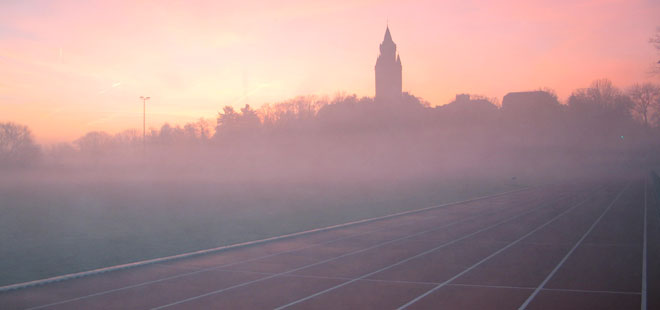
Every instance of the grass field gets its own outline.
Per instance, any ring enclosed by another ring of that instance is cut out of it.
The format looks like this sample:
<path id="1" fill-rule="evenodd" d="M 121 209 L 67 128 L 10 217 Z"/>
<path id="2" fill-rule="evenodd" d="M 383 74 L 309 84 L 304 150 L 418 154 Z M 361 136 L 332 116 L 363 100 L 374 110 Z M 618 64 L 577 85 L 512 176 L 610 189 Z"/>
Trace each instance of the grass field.
<path id="1" fill-rule="evenodd" d="M 457 178 L 433 180 L 365 181 L 349 180 L 321 182 L 289 181 L 252 181 L 222 182 L 201 178 L 105 178 L 96 176 L 80 177 L 40 177 L 6 177 L 0 179 L 0 243 L 3 251 L 0 257 L 0 286 L 120 264 L 264 238 L 403 211 L 515 189 L 529 182 L 503 177 Z"/>

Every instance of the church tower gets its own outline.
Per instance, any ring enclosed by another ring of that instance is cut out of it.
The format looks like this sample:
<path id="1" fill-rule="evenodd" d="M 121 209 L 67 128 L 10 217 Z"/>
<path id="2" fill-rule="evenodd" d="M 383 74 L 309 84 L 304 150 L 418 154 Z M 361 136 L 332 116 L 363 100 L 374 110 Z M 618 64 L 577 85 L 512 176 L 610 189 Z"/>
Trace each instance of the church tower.
<path id="1" fill-rule="evenodd" d="M 380 54 L 377 59 L 375 67 L 375 88 L 376 92 L 375 97 L 375 102 L 397 102 L 400 100 L 402 92 L 402 67 L 400 58 L 396 51 L 396 45 L 393 41 L 388 27 L 387 26 L 383 42 L 380 45 Z"/>

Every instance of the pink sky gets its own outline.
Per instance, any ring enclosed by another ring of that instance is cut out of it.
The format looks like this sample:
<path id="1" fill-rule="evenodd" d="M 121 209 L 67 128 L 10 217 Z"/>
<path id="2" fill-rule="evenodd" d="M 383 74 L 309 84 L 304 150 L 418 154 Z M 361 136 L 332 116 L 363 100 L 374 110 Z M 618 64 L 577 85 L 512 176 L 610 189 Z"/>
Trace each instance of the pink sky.
<path id="1" fill-rule="evenodd" d="M 648 72 L 658 55 L 648 41 L 660 23 L 660 0 L 491 1 L 329 1 L 324 3 L 307 1 L 170 1 L 11 1 L 0 2 L 0 121 L 12 121 L 30 126 L 39 142 L 48 143 L 73 140 L 88 131 L 99 130 L 114 132 L 130 128 L 141 128 L 142 108 L 138 96 L 152 96 L 148 103 L 147 126 L 158 127 L 165 122 L 180 124 L 200 118 L 214 118 L 224 105 L 241 106 L 248 103 L 255 107 L 301 95 L 332 95 L 341 92 L 363 96 L 374 96 L 374 66 L 387 19 L 403 62 L 403 88 L 435 105 L 447 104 L 458 93 L 471 93 L 500 98 L 508 92 L 552 87 L 563 101 L 574 89 L 587 86 L 596 78 L 610 78 L 617 86 L 626 87 L 635 82 L 654 81 Z"/>

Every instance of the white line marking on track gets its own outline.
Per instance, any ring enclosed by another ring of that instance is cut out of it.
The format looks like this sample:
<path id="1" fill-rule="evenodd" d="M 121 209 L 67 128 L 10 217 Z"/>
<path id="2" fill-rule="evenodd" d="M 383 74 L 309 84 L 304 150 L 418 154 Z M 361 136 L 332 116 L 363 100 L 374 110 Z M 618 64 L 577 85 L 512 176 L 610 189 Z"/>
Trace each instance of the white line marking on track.
<path id="1" fill-rule="evenodd" d="M 210 271 L 220 271 L 224 268 L 230 267 L 236 265 L 259 260 L 283 254 L 291 253 L 344 240 L 370 234 L 384 230 L 391 229 L 391 228 L 381 228 L 365 232 L 342 237 L 293 249 L 293 250 L 284 251 L 248 259 L 206 268 L 200 269 L 150 281 L 143 282 L 131 285 L 109 290 L 60 301 L 33 307 L 25 310 L 34 310 L 52 306 L 76 301 L 104 295 L 124 290 L 162 282 L 188 276 Z M 176 268 L 176 267 L 164 264 L 160 265 L 162 266 Z M 407 224 L 403 223 L 402 226 Z"/>
<path id="2" fill-rule="evenodd" d="M 290 253 L 343 240 L 373 233 L 384 230 L 391 229 L 391 227 L 382 228 L 338 238 L 323 242 L 301 247 L 295 249 L 266 255 L 250 259 L 197 270 L 155 280 L 143 282 L 127 286 L 86 295 L 28 308 L 25 310 L 34 310 L 76 301 L 108 294 L 120 291 L 157 283 L 214 270 L 229 267 L 234 265 L 258 260 L 282 254 Z M 329 230 L 334 227 L 344 227 L 397 217 L 427 211 L 433 211 L 444 208 L 482 200 L 490 199 L 528 190 L 533 189 L 533 187 L 529 187 L 495 194 L 488 196 L 483 196 L 455 202 L 409 211 L 353 222 L 297 233 L 291 235 L 307 234 L 319 231 Z M 275 237 L 258 241 L 259 242 L 267 240 L 276 239 L 281 237 Z M 404 226 L 408 223 L 404 223 L 396 226 Z M 215 249 L 211 249 L 206 251 L 212 251 Z M 174 257 L 177 257 L 182 255 L 178 255 Z"/>
<path id="3" fill-rule="evenodd" d="M 275 310 L 280 310 L 305 301 L 357 281 L 368 277 L 375 274 L 389 269 L 402 264 L 419 257 L 423 256 L 455 243 L 473 236 L 480 233 L 491 229 L 500 225 L 514 220 L 541 208 L 537 207 L 525 212 L 498 222 L 494 224 L 481 229 L 453 240 L 444 243 L 431 249 L 405 259 L 398 262 L 351 280 L 337 285 L 308 296 L 289 303 L 285 305 L 275 308 Z"/>
<path id="4" fill-rule="evenodd" d="M 544 287 L 571 255 L 579 246 L 582 242 L 596 226 L 604 216 L 610 209 L 615 203 L 625 190 L 629 187 L 630 183 L 628 183 L 618 194 L 601 214 L 583 235 L 575 244 L 571 249 L 562 259 L 555 267 L 551 272 L 525 301 L 519 308 L 519 310 L 524 310 L 535 297 Z"/>
<path id="5" fill-rule="evenodd" d="M 586 199 L 562 212 L 543 224 L 530 231 L 526 234 L 507 245 L 494 252 L 485 258 L 440 284 L 426 292 L 413 299 L 405 304 L 396 309 L 401 310 L 406 308 L 441 288 L 458 278 L 472 270 L 493 257 L 497 255 L 528 237 L 534 233 L 549 225 L 561 217 L 580 206 L 584 204 L 591 197 L 587 197 Z"/>
<path id="6" fill-rule="evenodd" d="M 597 290 L 564 289 L 560 288 L 544 288 L 544 291 L 576 292 L 585 293 L 613 294 L 636 295 L 641 295 L 641 292 L 621 291 Z M 533 290 L 537 287 L 506 286 L 504 285 L 493 285 L 471 284 L 450 283 L 444 286 L 469 287 L 487 288 L 506 289 Z M 365 279 L 367 278 L 358 280 L 368 282 L 391 283 L 406 284 L 428 285 L 433 286 L 441 284 L 440 282 L 407 281 L 403 280 L 373 279 Z M 355 279 L 348 277 L 324 276 L 292 274 L 288 274 L 281 277 L 318 279 L 343 280 L 347 281 Z M 272 275 L 277 274 L 272 272 L 244 271 L 239 271 L 228 269 L 221 269 L 217 271 L 254 274 L 267 275 Z"/>
<path id="7" fill-rule="evenodd" d="M 621 291 L 599 290 L 590 290 L 572 289 L 550 288 L 544 288 L 541 290 L 546 291 L 550 291 L 569 292 L 588 293 L 609 294 L 614 294 L 633 295 L 638 295 L 642 294 L 639 292 Z"/>
<path id="8" fill-rule="evenodd" d="M 641 295 L 641 292 L 619 291 L 597 290 L 564 289 L 560 288 L 544 288 L 544 291 L 576 292 L 583 293 L 613 294 L 634 295 Z M 454 284 L 451 283 L 444 286 L 488 288 L 503 289 L 535 290 L 535 287 L 508 286 L 500 285 L 463 284 L 456 283 Z M 441 284 L 440 282 L 407 281 L 403 280 L 370 279 L 362 279 L 359 281 L 371 282 L 386 283 L 407 284 L 426 285 L 433 286 Z M 281 277 L 296 278 L 321 279 L 338 280 L 353 280 L 354 278 L 347 277 L 325 276 L 306 275 L 294 274 L 288 274 Z M 221 269 L 217 271 L 254 274 L 267 275 L 273 275 L 276 273 L 270 272 L 244 271 L 239 271 L 228 269 Z"/>
<path id="9" fill-rule="evenodd" d="M 161 309 L 180 304 L 191 301 L 208 296 L 224 292 L 233 289 L 246 286 L 258 282 L 295 272 L 300 270 L 319 265 L 345 257 L 363 252 L 395 242 L 407 239 L 430 232 L 447 228 L 460 223 L 480 216 L 480 214 L 460 220 L 435 228 L 384 242 L 359 250 L 354 251 L 328 259 L 300 267 L 294 269 L 251 281 L 246 282 L 236 285 L 188 298 L 154 308 L 151 309 L 154 310 Z M 548 203 L 542 203 L 541 206 L 536 207 L 521 213 L 511 218 L 516 218 L 536 210 L 546 205 Z"/>
<path id="10" fill-rule="evenodd" d="M 10 291 L 20 289 L 84 277 L 103 273 L 170 261 L 184 258 L 193 257 L 206 254 L 217 253 L 246 246 L 262 244 L 317 232 L 323 232 L 336 229 L 392 218 L 404 215 L 413 214 L 429 210 L 442 208 L 502 196 L 509 194 L 537 188 L 540 186 L 530 186 L 512 190 L 453 202 L 412 210 L 381 216 L 370 218 L 324 227 L 277 236 L 230 245 L 196 251 L 170 256 L 113 266 L 92 270 L 58 276 L 50 278 L 8 285 L 4 286 L 0 286 L 0 292 Z"/>
<path id="11" fill-rule="evenodd" d="M 346 277 L 325 276 L 309 275 L 291 274 L 287 274 L 280 277 L 295 278 L 323 279 L 342 280 L 351 280 L 354 278 Z M 390 280 L 368 279 L 364 279 L 364 281 L 375 282 L 394 283 L 411 284 L 430 285 L 434 285 L 439 283 L 429 282 L 408 281 Z M 275 275 L 276 273 L 261 272 L 247 271 L 240 271 L 240 272 L 256 274 L 269 275 Z M 232 270 L 222 270 L 225 271 L 234 271 Z"/>
<path id="12" fill-rule="evenodd" d="M 645 178 L 644 185 L 644 198 L 643 235 L 643 248 L 642 271 L 642 279 L 641 302 L 641 310 L 647 310 L 647 182 L 648 184 L 647 178 Z"/>
<path id="13" fill-rule="evenodd" d="M 550 288 L 545 288 L 542 290 L 547 291 L 574 292 L 585 293 L 613 294 L 636 295 L 640 295 L 640 292 L 620 291 L 595 290 L 586 290 L 572 289 Z M 509 289 L 534 290 L 536 287 L 525 287 L 509 286 L 489 285 L 467 284 L 446 284 L 446 286 L 472 287 L 494 288 Z M 439 284 L 438 282 L 434 284 Z"/>

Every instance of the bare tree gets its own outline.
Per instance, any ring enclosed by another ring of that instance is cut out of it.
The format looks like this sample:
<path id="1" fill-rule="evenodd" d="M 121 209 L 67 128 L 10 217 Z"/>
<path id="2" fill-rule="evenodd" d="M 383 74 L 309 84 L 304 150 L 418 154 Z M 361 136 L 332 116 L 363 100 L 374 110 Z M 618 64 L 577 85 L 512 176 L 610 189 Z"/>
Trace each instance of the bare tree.
<path id="1" fill-rule="evenodd" d="M 7 123 L 0 123 L 0 167 L 20 167 L 28 165 L 34 162 L 39 155 L 40 151 L 39 147 L 35 143 L 28 127 L 9 122 Z"/>
<path id="2" fill-rule="evenodd" d="M 656 27 L 656 32 L 654 36 L 650 38 L 649 43 L 651 43 L 656 49 L 660 54 L 660 27 Z M 654 64 L 653 73 L 657 74 L 660 74 L 660 59 Z"/>
<path id="3" fill-rule="evenodd" d="M 650 83 L 640 84 L 636 83 L 628 90 L 628 94 L 633 103 L 631 109 L 634 115 L 640 118 L 645 126 L 649 127 L 649 118 L 650 114 L 656 105 L 660 104 L 660 86 Z"/>
<path id="4" fill-rule="evenodd" d="M 101 131 L 88 132 L 88 133 L 76 140 L 74 142 L 83 153 L 94 156 L 98 156 L 105 153 L 112 151 L 116 146 L 113 136 L 105 132 Z"/>
<path id="5" fill-rule="evenodd" d="M 632 101 L 626 94 L 617 88 L 608 79 L 601 79 L 593 82 L 589 88 L 575 90 L 568 99 L 566 109 L 568 120 L 575 139 L 581 143 L 584 141 L 590 141 L 593 143 L 606 143 L 606 141 L 615 137 L 625 136 L 624 132 L 629 132 L 635 125 L 634 120 L 631 114 Z"/>
<path id="6" fill-rule="evenodd" d="M 212 133 L 213 127 L 208 119 L 200 118 L 199 120 L 193 123 L 188 124 L 193 127 L 197 133 L 200 140 L 205 141 L 212 137 L 213 135 L 213 131 Z"/>
<path id="7" fill-rule="evenodd" d="M 276 126 L 285 127 L 295 125 L 291 123 L 301 123 L 313 121 L 320 109 L 328 104 L 328 98 L 324 97 L 308 96 L 301 96 L 282 102 L 271 105 L 267 104 L 263 105 L 257 112 L 263 120 L 263 122 L 272 126 Z"/>
<path id="8" fill-rule="evenodd" d="M 628 114 L 631 103 L 625 94 L 613 85 L 609 79 L 601 79 L 593 81 L 589 88 L 576 90 L 569 98 L 568 102 L 568 106 L 572 109 L 574 113 L 579 113 L 582 109 L 593 110 L 598 110 L 615 115 L 619 115 L 623 116 Z"/>

